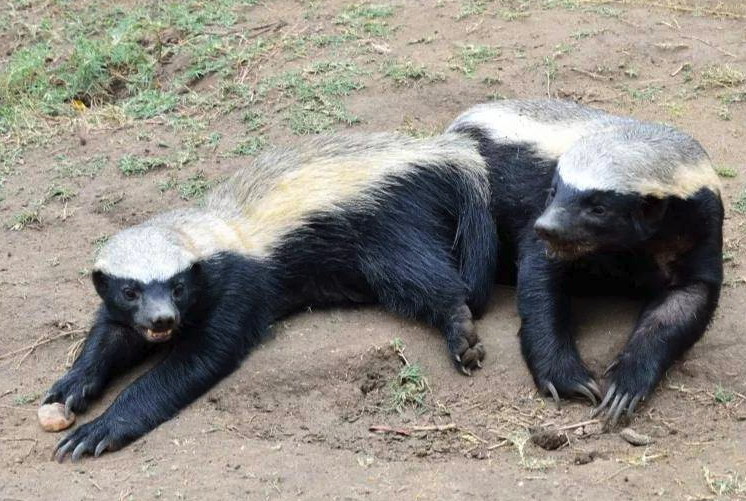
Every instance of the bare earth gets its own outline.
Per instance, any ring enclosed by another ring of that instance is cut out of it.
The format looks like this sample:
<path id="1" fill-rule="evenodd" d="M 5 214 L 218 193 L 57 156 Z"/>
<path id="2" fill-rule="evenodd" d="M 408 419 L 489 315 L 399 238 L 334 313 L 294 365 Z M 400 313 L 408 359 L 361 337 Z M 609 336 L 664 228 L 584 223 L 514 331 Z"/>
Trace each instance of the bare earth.
<path id="1" fill-rule="evenodd" d="M 746 305 L 746 217 L 732 208 L 746 180 L 746 103 L 723 104 L 722 94 L 746 90 L 742 81 L 729 88 L 702 84 L 702 72 L 714 65 L 746 72 L 746 12 L 739 2 L 661 2 L 649 8 L 633 2 L 544 7 L 542 2 L 483 2 L 486 11 L 457 20 L 466 2 L 395 1 L 388 39 L 352 41 L 346 57 L 370 72 L 360 78 L 366 87 L 343 99 L 348 110 L 362 120 L 350 131 L 441 130 L 461 111 L 498 94 L 507 97 L 555 96 L 573 99 L 618 113 L 675 124 L 699 139 L 717 165 L 735 168 L 736 177 L 723 179 L 726 212 L 726 282 L 716 319 L 703 340 L 670 371 L 630 425 L 655 439 L 651 446 L 634 447 L 594 423 L 565 430 L 570 444 L 552 452 L 524 442 L 531 427 L 557 428 L 589 420 L 590 407 L 585 402 L 566 402 L 559 411 L 537 394 L 519 352 L 514 289 L 498 286 L 491 308 L 477 326 L 489 354 L 484 369 L 469 379 L 453 369 L 440 335 L 417 323 L 393 317 L 375 307 L 301 313 L 275 325 L 272 336 L 251 354 L 239 370 L 170 421 L 122 451 L 75 464 L 50 462 L 53 446 L 63 435 L 45 433 L 37 426 L 33 394 L 43 394 L 64 371 L 69 349 L 83 334 L 60 337 L 33 350 L 0 359 L 0 499 L 450 499 L 746 499 L 746 345 L 743 340 Z M 84 146 L 75 127 L 25 152 L 3 188 L 0 221 L 7 222 L 28 202 L 41 197 L 52 181 L 55 154 L 74 159 L 103 153 L 110 159 L 98 176 L 71 180 L 79 195 L 66 204 L 52 201 L 43 208 L 42 221 L 17 232 L 1 228 L 0 293 L 0 355 L 31 345 L 37 339 L 88 326 L 98 299 L 84 271 L 91 265 L 92 241 L 171 207 L 185 204 L 174 190 L 161 193 L 157 184 L 168 179 L 170 169 L 124 178 L 115 163 L 125 153 L 142 155 L 159 150 L 159 142 L 178 149 L 182 134 L 157 119 L 132 125 L 90 127 Z M 613 298 L 577 301 L 576 313 L 581 353 L 597 375 L 622 347 L 640 305 Z M 335 14 L 347 4 L 336 0 L 316 3 L 268 0 L 252 7 L 246 29 L 284 19 L 277 37 L 294 33 L 336 33 Z M 407 359 L 423 366 L 431 389 L 424 412 L 386 412 L 387 383 L 402 366 L 388 344 L 396 337 L 405 342 Z M 180 178 L 202 171 L 211 179 L 233 171 L 250 159 L 220 155 L 230 147 L 201 150 L 199 160 L 182 168 Z M 394 58 L 422 63 L 445 79 L 399 86 L 380 72 L 381 63 Z M 327 48 L 312 48 L 299 60 L 276 53 L 262 61 L 248 81 L 334 56 Z M 471 79 L 451 67 L 458 48 L 469 43 L 500 47 L 499 56 L 478 66 Z M 270 143 L 287 144 L 295 140 L 271 98 L 256 105 L 269 117 L 263 131 Z M 210 122 L 205 134 L 216 131 L 231 145 L 242 132 L 241 109 Z M 398 434 L 369 432 L 370 425 L 403 428 L 454 423 L 448 430 Z M 98 416 L 135 374 L 118 381 L 79 422 Z M 0 36 L 2 54 L 19 44 L 12 30 Z M 110 211 L 99 211 L 101 197 L 124 196 Z M 522 16 L 502 15 L 523 5 Z M 214 83 L 208 76 L 197 85 L 205 89 Z"/>

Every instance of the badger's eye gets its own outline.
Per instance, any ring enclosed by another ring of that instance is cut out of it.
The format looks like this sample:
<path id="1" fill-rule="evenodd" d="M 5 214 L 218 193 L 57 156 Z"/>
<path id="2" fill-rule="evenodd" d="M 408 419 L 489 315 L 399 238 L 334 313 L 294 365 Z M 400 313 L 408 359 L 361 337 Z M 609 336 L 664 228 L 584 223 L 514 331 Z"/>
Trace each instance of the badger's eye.
<path id="1" fill-rule="evenodd" d="M 172 294 L 173 298 L 177 299 L 181 297 L 183 295 L 184 289 L 184 285 L 180 283 L 179 283 L 174 286 L 172 290 Z"/>
<path id="2" fill-rule="evenodd" d="M 590 210 L 591 213 L 595 215 L 604 215 L 606 211 L 606 209 L 602 206 L 598 205 L 593 207 Z"/>
<path id="3" fill-rule="evenodd" d="M 125 299 L 129 301 L 133 301 L 137 299 L 139 297 L 139 293 L 134 289 L 130 287 L 125 287 L 122 289 L 122 293 Z"/>

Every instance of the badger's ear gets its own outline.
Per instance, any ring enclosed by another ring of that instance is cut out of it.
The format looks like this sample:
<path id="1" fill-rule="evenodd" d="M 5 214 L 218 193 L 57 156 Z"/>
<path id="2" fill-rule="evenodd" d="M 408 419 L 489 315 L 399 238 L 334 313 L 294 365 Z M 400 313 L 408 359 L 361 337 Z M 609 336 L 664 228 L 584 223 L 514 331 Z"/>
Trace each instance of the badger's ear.
<path id="1" fill-rule="evenodd" d="M 659 198 L 648 196 L 643 199 L 640 205 L 638 215 L 645 230 L 648 235 L 651 235 L 659 229 L 660 225 L 666 214 L 668 207 L 668 198 Z"/>
<path id="2" fill-rule="evenodd" d="M 105 295 L 108 288 L 108 279 L 105 273 L 99 270 L 92 271 L 92 280 L 95 288 L 99 296 L 103 299 Z"/>

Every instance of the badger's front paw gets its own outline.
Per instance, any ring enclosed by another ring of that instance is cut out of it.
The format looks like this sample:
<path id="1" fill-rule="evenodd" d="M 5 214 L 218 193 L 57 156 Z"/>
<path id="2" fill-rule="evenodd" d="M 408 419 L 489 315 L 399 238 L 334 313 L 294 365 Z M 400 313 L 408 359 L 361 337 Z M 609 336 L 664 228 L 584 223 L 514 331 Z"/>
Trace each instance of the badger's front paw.
<path id="1" fill-rule="evenodd" d="M 126 420 L 115 420 L 105 414 L 81 426 L 70 433 L 57 444 L 55 448 L 54 459 L 61 463 L 69 453 L 72 462 L 76 462 L 85 455 L 99 456 L 106 451 L 115 451 L 126 445 L 133 440 L 132 435 L 126 431 L 127 425 Z"/>
<path id="2" fill-rule="evenodd" d="M 485 356 L 486 352 L 476 332 L 471 313 L 467 305 L 462 305 L 454 314 L 451 319 L 453 333 L 449 335 L 448 346 L 454 361 L 461 372 L 468 376 L 472 376 L 472 371 L 482 367 L 482 362 Z"/>
<path id="3" fill-rule="evenodd" d="M 64 404 L 66 417 L 69 416 L 70 411 L 77 413 L 82 413 L 86 411 L 89 405 L 100 393 L 103 387 L 103 382 L 98 378 L 85 375 L 81 372 L 73 369 L 69 371 L 52 386 L 43 399 L 42 405 L 57 402 Z"/>
<path id="4" fill-rule="evenodd" d="M 587 398 L 595 406 L 602 396 L 600 388 L 584 365 L 576 352 L 569 351 L 564 353 L 560 352 L 548 354 L 544 360 L 535 360 L 531 365 L 531 371 L 535 382 L 539 390 L 547 396 L 551 396 L 558 405 L 561 397 L 568 398 Z"/>
<path id="5" fill-rule="evenodd" d="M 603 414 L 604 418 L 609 425 L 615 426 L 624 412 L 631 419 L 639 402 L 653 391 L 660 378 L 661 371 L 657 369 L 656 365 L 644 356 L 638 356 L 628 353 L 622 353 L 609 367 L 606 372 L 609 378 L 610 383 L 602 402 L 593 412 L 594 417 Z"/>

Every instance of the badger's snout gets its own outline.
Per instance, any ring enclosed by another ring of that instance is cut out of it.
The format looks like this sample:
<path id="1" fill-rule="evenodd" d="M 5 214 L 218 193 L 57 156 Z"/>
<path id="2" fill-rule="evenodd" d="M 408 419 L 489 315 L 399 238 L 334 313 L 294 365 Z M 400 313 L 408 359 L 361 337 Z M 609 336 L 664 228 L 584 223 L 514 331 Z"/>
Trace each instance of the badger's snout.
<path id="1" fill-rule="evenodd" d="M 153 342 L 162 342 L 170 339 L 173 331 L 179 325 L 180 319 L 179 311 L 169 297 L 160 297 L 156 298 L 148 297 L 143 302 L 140 313 L 136 318 L 138 328 L 147 340 Z"/>
<path id="2" fill-rule="evenodd" d="M 566 240 L 568 236 L 568 225 L 567 216 L 564 209 L 549 206 L 535 222 L 534 226 L 534 230 L 540 238 L 548 242 L 556 242 Z"/>

